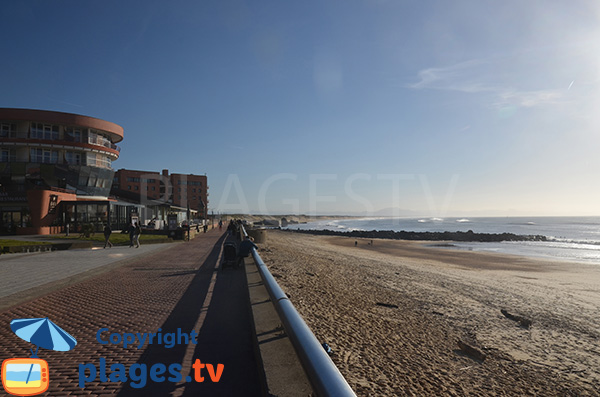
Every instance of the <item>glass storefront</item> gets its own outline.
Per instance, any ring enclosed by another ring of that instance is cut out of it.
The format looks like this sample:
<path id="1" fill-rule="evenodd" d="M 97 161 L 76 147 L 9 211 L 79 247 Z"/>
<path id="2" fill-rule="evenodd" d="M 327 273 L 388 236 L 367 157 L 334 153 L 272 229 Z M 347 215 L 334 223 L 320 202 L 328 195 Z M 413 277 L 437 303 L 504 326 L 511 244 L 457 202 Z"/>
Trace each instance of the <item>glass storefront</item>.
<path id="1" fill-rule="evenodd" d="M 75 191 L 78 195 L 83 195 L 107 197 L 109 195 L 114 175 L 114 170 L 110 169 L 70 164 L 60 164 L 26 163 L 14 162 L 16 163 L 4 163 L 0 170 L 0 178 L 9 181 L 12 190 L 25 191 L 34 187 L 54 187 L 71 190 Z"/>
<path id="2" fill-rule="evenodd" d="M 15 234 L 17 227 L 24 227 L 31 226 L 31 218 L 27 207 L 0 207 L 0 235 L 6 235 Z"/>

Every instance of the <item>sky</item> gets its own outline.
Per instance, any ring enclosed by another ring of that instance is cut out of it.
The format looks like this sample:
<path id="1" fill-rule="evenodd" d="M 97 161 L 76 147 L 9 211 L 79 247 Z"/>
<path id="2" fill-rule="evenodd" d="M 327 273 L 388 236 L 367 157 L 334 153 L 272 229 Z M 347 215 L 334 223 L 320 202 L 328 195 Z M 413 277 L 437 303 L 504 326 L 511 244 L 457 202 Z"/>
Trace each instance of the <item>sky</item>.
<path id="1" fill-rule="evenodd" d="M 269 0 L 157 1 L 22 1 L 0 1 L 3 24 L 0 48 L 1 107 L 43 109 L 87 115 L 114 122 L 124 127 L 121 155 L 112 168 L 208 175 L 210 210 L 219 213 L 319 214 L 449 216 L 600 215 L 600 1 L 508 0 L 373 0 L 273 1 Z"/>

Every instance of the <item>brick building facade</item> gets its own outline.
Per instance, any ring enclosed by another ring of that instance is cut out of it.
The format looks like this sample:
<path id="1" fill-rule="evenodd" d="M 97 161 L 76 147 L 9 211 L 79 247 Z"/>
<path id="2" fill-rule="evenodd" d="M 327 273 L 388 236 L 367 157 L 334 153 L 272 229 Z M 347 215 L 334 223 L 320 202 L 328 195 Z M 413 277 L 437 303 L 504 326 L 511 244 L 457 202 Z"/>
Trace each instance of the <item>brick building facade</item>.
<path id="1" fill-rule="evenodd" d="M 112 193 L 117 196 L 133 198 L 139 198 L 140 202 L 155 201 L 160 201 L 184 208 L 188 208 L 198 211 L 199 216 L 203 218 L 207 216 L 204 209 L 208 203 L 208 187 L 206 175 L 183 174 L 169 174 L 169 170 L 163 170 L 162 173 L 149 171 L 119 169 L 114 176 Z"/>

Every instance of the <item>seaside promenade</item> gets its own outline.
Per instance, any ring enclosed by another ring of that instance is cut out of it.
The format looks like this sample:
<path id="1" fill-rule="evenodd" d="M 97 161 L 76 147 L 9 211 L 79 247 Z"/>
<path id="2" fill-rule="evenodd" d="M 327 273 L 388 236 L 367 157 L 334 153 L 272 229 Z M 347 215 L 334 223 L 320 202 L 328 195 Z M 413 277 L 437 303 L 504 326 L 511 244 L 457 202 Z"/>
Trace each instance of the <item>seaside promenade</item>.
<path id="1" fill-rule="evenodd" d="M 75 337 L 78 343 L 73 350 L 65 352 L 40 349 L 39 358 L 47 360 L 50 370 L 50 386 L 45 395 L 243 395 L 248 396 L 261 395 L 261 366 L 256 357 L 246 276 L 243 269 L 218 270 L 225 233 L 215 229 L 186 243 L 146 245 L 138 249 L 126 247 L 92 250 L 88 249 L 24 255 L 2 255 L 0 262 L 0 360 L 30 357 L 30 348 L 36 347 L 16 336 L 8 326 L 13 319 L 47 317 Z M 144 334 L 156 333 L 152 344 L 142 343 Z M 124 347 L 125 334 L 131 334 L 135 341 Z"/>

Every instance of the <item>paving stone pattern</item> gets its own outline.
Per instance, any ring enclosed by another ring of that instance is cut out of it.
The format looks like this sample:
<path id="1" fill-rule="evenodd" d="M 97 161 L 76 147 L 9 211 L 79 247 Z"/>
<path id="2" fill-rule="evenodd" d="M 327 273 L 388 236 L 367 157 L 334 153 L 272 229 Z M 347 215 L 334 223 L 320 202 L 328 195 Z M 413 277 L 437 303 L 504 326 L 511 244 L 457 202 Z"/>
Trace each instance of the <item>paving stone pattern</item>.
<path id="1" fill-rule="evenodd" d="M 177 386 L 173 382 L 154 383 L 148 378 L 146 388 L 134 389 L 128 383 L 95 381 L 88 383 L 83 389 L 78 386 L 78 364 L 92 363 L 98 368 L 100 356 L 106 358 L 107 373 L 112 363 L 121 363 L 128 369 L 133 363 L 181 363 L 188 345 L 177 345 L 171 349 L 156 345 L 150 345 L 142 349 L 133 346 L 123 349 L 122 345 L 100 345 L 95 338 L 99 328 L 109 328 L 111 333 L 157 332 L 160 327 L 164 332 L 173 332 L 178 328 L 187 333 L 194 327 L 214 273 L 225 236 L 215 229 L 192 240 L 132 261 L 111 271 L 9 309 L 0 314 L 0 359 L 30 357 L 31 344 L 22 340 L 12 333 L 9 324 L 12 319 L 48 317 L 76 338 L 78 343 L 69 353 L 40 349 L 38 356 L 48 362 L 50 370 L 50 389 L 42 395 L 56 396 L 79 395 L 169 395 L 175 393 L 186 395 L 260 395 L 259 377 L 262 370 L 257 363 L 253 346 L 247 286 L 244 270 L 230 269 L 218 271 L 212 299 L 193 354 L 204 362 L 222 363 L 226 366 L 219 384 L 191 383 Z"/>
<path id="2" fill-rule="evenodd" d="M 164 249 L 167 244 L 145 244 L 138 249 L 126 247 L 116 247 L 108 249 L 78 249 L 30 254 L 5 254 L 0 257 L 0 298 L 35 287 L 82 273 L 112 263 L 133 258 L 140 255 Z"/>

